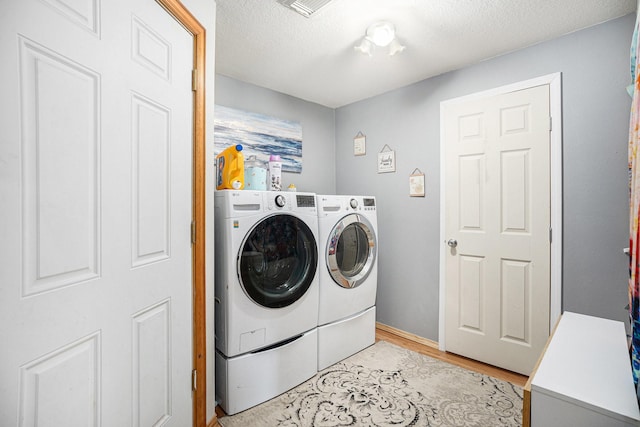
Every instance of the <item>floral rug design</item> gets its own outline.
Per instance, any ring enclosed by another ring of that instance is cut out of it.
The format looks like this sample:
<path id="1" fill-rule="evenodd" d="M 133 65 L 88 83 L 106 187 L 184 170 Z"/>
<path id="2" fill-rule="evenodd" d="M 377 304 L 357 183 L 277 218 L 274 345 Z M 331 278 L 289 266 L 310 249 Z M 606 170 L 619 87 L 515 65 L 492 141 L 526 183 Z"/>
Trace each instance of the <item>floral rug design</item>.
<path id="1" fill-rule="evenodd" d="M 332 427 L 351 426 L 355 427 L 462 426 L 492 427 L 497 426 L 522 426 L 522 389 L 507 382 L 474 372 L 380 341 L 374 345 L 322 371 L 301 385 L 267 402 L 235 415 L 221 418 L 218 422 L 224 427 Z"/>

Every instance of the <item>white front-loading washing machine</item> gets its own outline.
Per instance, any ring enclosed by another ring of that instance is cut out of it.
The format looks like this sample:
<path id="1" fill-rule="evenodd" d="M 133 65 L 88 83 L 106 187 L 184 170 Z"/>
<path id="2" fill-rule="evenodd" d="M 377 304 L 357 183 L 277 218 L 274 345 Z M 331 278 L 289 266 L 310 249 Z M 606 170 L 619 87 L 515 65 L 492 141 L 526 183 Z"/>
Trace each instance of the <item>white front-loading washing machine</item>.
<path id="1" fill-rule="evenodd" d="M 375 343 L 375 307 L 377 288 L 377 218 L 375 197 L 334 195 L 318 195 L 319 237 L 320 250 L 318 271 L 320 283 L 318 334 L 318 370 L 323 369 Z"/>
<path id="2" fill-rule="evenodd" d="M 216 394 L 220 405 L 227 414 L 234 414 L 270 399 L 312 377 L 317 371 L 317 331 L 319 292 L 317 272 L 318 258 L 318 219 L 315 194 L 311 193 L 224 190 L 215 192 L 215 290 Z"/>

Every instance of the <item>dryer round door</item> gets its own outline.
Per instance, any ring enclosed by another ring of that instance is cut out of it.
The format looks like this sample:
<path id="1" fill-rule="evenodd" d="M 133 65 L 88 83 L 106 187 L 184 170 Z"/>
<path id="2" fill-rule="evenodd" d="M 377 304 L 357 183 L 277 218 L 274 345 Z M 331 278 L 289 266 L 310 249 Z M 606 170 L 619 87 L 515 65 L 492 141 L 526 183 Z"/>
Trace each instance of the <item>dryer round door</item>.
<path id="1" fill-rule="evenodd" d="M 238 275 L 244 291 L 253 301 L 262 306 L 272 308 L 280 308 L 293 304 L 305 294 L 314 279 L 317 267 L 317 246 L 314 234 L 304 221 L 292 215 L 284 214 L 277 214 L 263 219 L 252 228 L 243 241 L 238 258 Z"/>
<path id="2" fill-rule="evenodd" d="M 335 282 L 345 288 L 355 288 L 362 284 L 370 273 L 373 267 L 376 255 L 376 237 L 371 223 L 363 216 L 356 214 L 350 214 L 339 221 L 332 230 L 328 238 L 326 258 L 328 271 Z"/>

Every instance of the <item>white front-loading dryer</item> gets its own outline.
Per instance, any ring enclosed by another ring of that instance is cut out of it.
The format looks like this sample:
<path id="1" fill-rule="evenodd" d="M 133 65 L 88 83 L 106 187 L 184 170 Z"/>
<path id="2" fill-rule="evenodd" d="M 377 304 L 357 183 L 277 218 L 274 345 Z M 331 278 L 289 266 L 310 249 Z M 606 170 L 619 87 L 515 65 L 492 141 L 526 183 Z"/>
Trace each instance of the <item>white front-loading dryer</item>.
<path id="1" fill-rule="evenodd" d="M 318 272 L 320 283 L 318 331 L 318 370 L 323 369 L 375 343 L 375 306 L 377 290 L 377 255 L 378 251 L 376 199 L 370 196 L 318 195 L 319 237 L 320 251 Z"/>
<path id="2" fill-rule="evenodd" d="M 311 377 L 317 372 L 317 328 L 319 300 L 319 290 L 317 273 L 318 255 L 318 219 L 315 194 L 309 193 L 224 190 L 215 192 L 215 273 L 216 393 L 220 404 L 227 414 L 233 414 L 275 397 Z"/>

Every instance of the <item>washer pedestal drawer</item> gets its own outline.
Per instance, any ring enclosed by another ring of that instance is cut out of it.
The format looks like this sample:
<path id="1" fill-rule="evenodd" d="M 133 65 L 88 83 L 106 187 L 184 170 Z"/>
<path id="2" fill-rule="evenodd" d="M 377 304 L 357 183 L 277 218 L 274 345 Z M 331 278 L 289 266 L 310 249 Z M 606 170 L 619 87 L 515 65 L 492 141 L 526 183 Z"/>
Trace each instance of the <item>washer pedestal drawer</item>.
<path id="1" fill-rule="evenodd" d="M 354 354 L 375 343 L 376 306 L 370 308 L 351 317 L 318 327 L 318 371 L 324 369 Z"/>
<path id="2" fill-rule="evenodd" d="M 318 351 L 317 330 L 313 329 L 302 335 L 297 339 L 277 347 L 270 347 L 266 350 L 253 352 L 230 358 L 226 357 L 216 350 L 216 396 L 219 404 L 228 415 L 232 415 L 269 400 L 287 391 L 317 374 L 317 359 Z"/>

